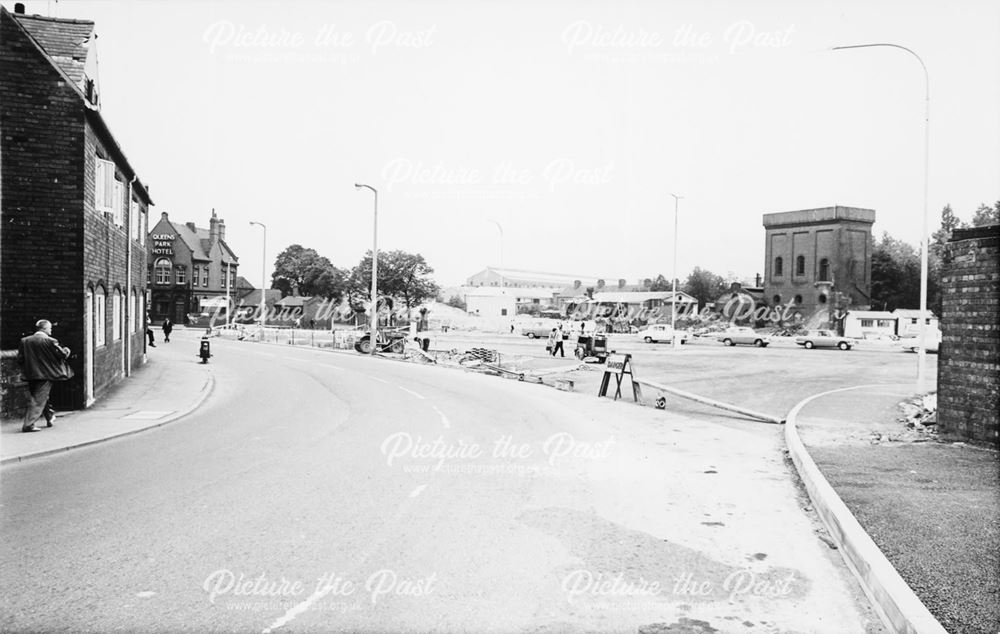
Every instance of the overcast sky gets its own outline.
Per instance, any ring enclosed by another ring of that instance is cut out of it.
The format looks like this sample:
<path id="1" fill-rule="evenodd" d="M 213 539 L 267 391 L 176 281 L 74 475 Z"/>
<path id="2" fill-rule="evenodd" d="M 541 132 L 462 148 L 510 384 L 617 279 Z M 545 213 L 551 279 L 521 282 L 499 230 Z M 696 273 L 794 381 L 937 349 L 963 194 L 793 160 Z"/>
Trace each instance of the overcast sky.
<path id="1" fill-rule="evenodd" d="M 924 58 L 931 82 L 929 203 L 934 227 L 946 202 L 967 220 L 978 205 L 1000 199 L 1000 2 L 816 2 L 108 2 L 28 0 L 26 12 L 95 20 L 103 115 L 156 202 L 154 213 L 207 226 L 211 207 L 226 221 L 228 241 L 240 258 L 242 274 L 258 285 L 261 274 L 261 235 L 249 220 L 267 223 L 268 273 L 278 251 L 295 242 L 315 249 L 341 267 L 353 267 L 372 243 L 372 194 L 352 187 L 362 181 L 379 189 L 379 248 L 423 253 L 442 285 L 455 285 L 490 263 L 544 271 L 636 279 L 671 272 L 675 192 L 680 200 L 678 273 L 682 280 L 694 266 L 751 277 L 763 268 L 762 214 L 838 204 L 876 209 L 876 230 L 918 244 L 923 210 L 924 76 L 917 59 L 896 48 L 829 51 L 835 45 L 886 42 L 907 46 Z"/>

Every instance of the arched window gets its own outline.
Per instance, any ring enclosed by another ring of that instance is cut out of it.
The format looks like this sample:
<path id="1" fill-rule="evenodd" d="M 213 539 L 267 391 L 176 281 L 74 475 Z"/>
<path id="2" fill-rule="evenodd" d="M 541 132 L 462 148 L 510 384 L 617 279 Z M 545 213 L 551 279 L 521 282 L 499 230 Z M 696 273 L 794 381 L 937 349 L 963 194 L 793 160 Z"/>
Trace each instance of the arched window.
<path id="1" fill-rule="evenodd" d="M 796 269 L 795 274 L 799 276 L 805 275 L 805 260 L 804 256 L 800 255 L 796 259 Z"/>
<path id="2" fill-rule="evenodd" d="M 113 292 L 112 297 L 112 340 L 117 341 L 122 338 L 123 310 L 122 294 L 120 290 L 116 288 Z"/>
<path id="3" fill-rule="evenodd" d="M 95 335 L 94 339 L 95 347 L 99 347 L 105 345 L 106 339 L 106 292 L 102 286 L 98 286 L 95 290 L 94 295 L 94 323 Z"/>
<path id="4" fill-rule="evenodd" d="M 795 304 L 801 304 L 803 300 L 803 297 L 800 295 L 796 295 L 794 299 Z"/>
<path id="5" fill-rule="evenodd" d="M 129 303 L 131 314 L 128 320 L 128 332 L 131 334 L 137 332 L 138 317 L 139 313 L 137 296 L 134 287 L 130 292 L 130 303 Z"/>
<path id="6" fill-rule="evenodd" d="M 783 257 L 776 257 L 774 263 L 774 276 L 783 276 Z"/>
<path id="7" fill-rule="evenodd" d="M 820 304 L 825 304 L 827 301 L 827 297 L 825 294 L 821 294 L 820 296 L 819 294 L 818 300 Z"/>
<path id="8" fill-rule="evenodd" d="M 773 304 L 776 306 L 781 304 L 781 297 L 779 294 L 775 294 L 772 299 L 773 299 Z"/>
<path id="9" fill-rule="evenodd" d="M 825 258 L 820 260 L 819 269 L 819 281 L 829 281 L 829 260 Z"/>
<path id="10" fill-rule="evenodd" d="M 156 284 L 166 285 L 170 283 L 171 271 L 171 263 L 169 259 L 165 258 L 161 258 L 156 261 L 154 266 L 155 270 L 155 278 Z"/>

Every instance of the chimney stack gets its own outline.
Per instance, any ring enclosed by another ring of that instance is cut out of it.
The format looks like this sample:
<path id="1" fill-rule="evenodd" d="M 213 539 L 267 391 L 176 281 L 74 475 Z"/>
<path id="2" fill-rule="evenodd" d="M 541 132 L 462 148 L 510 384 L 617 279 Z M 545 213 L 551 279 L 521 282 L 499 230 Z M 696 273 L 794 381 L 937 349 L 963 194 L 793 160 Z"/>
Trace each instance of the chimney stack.
<path id="1" fill-rule="evenodd" d="M 215 211 L 213 207 L 212 214 L 210 219 L 210 223 L 209 236 L 210 244 L 214 244 L 218 239 L 218 219 Z"/>
<path id="2" fill-rule="evenodd" d="M 25 13 L 25 5 L 22 3 L 15 3 L 14 8 L 14 13 L 17 14 L 24 15 Z"/>

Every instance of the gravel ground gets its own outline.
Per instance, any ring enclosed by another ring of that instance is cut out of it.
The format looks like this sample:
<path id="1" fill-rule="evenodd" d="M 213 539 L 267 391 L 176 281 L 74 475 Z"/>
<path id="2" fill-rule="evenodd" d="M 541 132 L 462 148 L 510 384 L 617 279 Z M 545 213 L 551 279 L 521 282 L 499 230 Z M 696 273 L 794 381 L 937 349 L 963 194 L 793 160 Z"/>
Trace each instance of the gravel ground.
<path id="1" fill-rule="evenodd" d="M 829 397 L 831 402 L 820 404 L 800 421 L 803 438 L 818 466 L 873 540 L 938 620 L 952 634 L 1000 632 L 1000 463 L 997 452 L 956 443 L 922 442 L 862 442 L 856 434 L 845 434 L 839 443 L 830 434 L 830 410 L 836 410 L 855 427 L 860 424 L 856 413 L 863 408 L 872 413 L 871 428 L 903 427 L 894 420 L 899 411 L 885 406 L 886 395 L 876 397 L 844 394 Z"/>

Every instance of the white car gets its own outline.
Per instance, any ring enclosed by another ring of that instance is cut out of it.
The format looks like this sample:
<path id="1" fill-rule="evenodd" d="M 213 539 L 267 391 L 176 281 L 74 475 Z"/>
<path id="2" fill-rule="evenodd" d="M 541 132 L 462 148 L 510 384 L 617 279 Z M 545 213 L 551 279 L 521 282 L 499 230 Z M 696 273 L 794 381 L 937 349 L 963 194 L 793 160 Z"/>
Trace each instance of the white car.
<path id="1" fill-rule="evenodd" d="M 938 353 L 940 343 L 942 339 L 942 332 L 938 329 L 928 329 L 926 336 L 926 342 L 925 350 L 929 353 Z M 904 351 L 915 352 L 919 351 L 920 336 L 914 336 L 904 337 L 899 340 L 901 346 Z"/>
<path id="2" fill-rule="evenodd" d="M 728 346 L 734 346 L 738 344 L 752 345 L 756 347 L 765 347 L 771 342 L 769 336 L 758 334 L 753 328 L 747 327 L 732 327 L 717 336 L 717 340 Z"/>
<path id="3" fill-rule="evenodd" d="M 671 342 L 674 335 L 674 330 L 672 326 L 668 324 L 651 324 L 638 332 L 638 337 L 647 343 L 667 342 Z M 687 343 L 688 334 L 685 331 L 676 331 L 681 344 Z"/>

